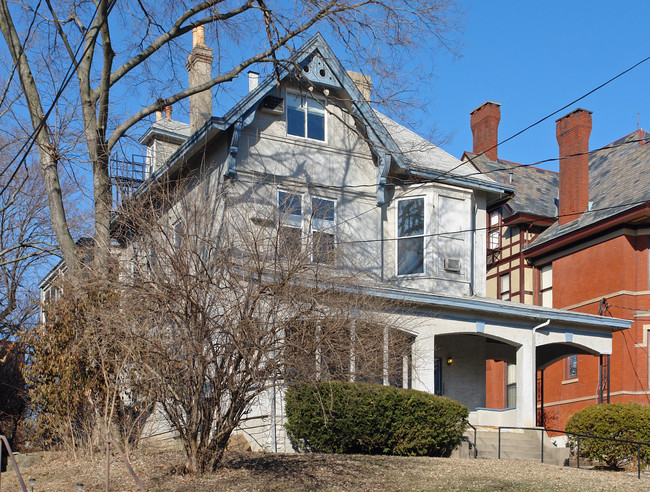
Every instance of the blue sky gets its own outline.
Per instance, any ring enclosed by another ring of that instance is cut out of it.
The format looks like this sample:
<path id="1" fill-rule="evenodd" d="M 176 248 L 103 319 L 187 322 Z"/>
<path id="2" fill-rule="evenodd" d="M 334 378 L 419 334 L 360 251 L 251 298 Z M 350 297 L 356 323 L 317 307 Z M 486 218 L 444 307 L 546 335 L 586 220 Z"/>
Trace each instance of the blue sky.
<path id="1" fill-rule="evenodd" d="M 441 146 L 457 158 L 466 150 L 471 150 L 472 138 L 469 122 L 469 113 L 488 99 L 502 104 L 499 140 L 507 138 L 525 127 L 586 93 L 612 77 L 650 55 L 650 31 L 646 25 L 650 16 L 650 2 L 620 3 L 602 0 L 590 1 L 548 1 L 542 2 L 481 0 L 464 2 L 466 9 L 463 25 L 461 57 L 457 59 L 441 51 L 433 61 L 436 76 L 422 86 L 424 110 L 421 121 L 434 121 L 439 131 L 453 133 L 453 140 Z M 650 131 L 650 60 L 629 73 L 499 148 L 499 158 L 525 163 L 557 157 L 558 151 L 555 135 L 555 120 L 578 106 L 593 111 L 593 127 L 590 142 L 591 149 L 605 145 L 635 130 L 639 113 L 640 127 Z M 428 130 L 424 124 L 419 132 L 425 135 Z"/>

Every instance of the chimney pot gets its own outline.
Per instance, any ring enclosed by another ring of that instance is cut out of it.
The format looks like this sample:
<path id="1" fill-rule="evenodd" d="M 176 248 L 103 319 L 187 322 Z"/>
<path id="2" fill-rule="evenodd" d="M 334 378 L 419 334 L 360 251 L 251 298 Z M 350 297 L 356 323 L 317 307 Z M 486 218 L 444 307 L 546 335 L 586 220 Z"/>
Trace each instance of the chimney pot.
<path id="1" fill-rule="evenodd" d="M 259 75 L 258 73 L 253 71 L 249 71 L 248 73 L 249 91 L 250 92 L 254 90 L 258 86 L 259 82 Z"/>
<path id="2" fill-rule="evenodd" d="M 498 158 L 497 146 L 498 142 L 498 128 L 501 115 L 500 104 L 495 102 L 487 101 L 470 113 L 470 124 L 473 135 L 473 153 L 478 154 L 484 154 L 489 160 L 496 161 Z"/>
<path id="3" fill-rule="evenodd" d="M 559 194 L 559 225 L 563 225 L 576 219 L 589 208 L 589 138 L 592 127 L 592 112 L 579 108 L 556 121 L 556 136 L 559 147 L 560 167 Z"/>
<path id="4" fill-rule="evenodd" d="M 162 119 L 162 111 L 158 110 L 155 113 L 155 117 L 157 122 L 158 121 Z"/>
<path id="5" fill-rule="evenodd" d="M 205 46 L 205 26 L 201 25 L 194 28 L 192 30 L 193 47 L 197 46 Z"/>
<path id="6" fill-rule="evenodd" d="M 172 118 L 172 106 L 170 105 L 167 106 L 166 105 L 164 109 L 165 113 L 165 118 L 169 120 L 173 119 Z"/>

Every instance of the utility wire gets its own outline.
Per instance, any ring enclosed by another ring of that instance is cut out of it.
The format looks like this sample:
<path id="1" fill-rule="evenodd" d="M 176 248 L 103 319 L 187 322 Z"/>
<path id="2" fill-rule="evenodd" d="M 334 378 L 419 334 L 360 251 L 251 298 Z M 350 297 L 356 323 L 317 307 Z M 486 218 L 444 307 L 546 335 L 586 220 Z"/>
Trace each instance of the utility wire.
<path id="1" fill-rule="evenodd" d="M 27 140 L 6 167 L 7 169 L 17 160 L 19 155 L 24 152 L 23 156 L 17 166 L 10 178 L 0 191 L 0 196 L 4 193 L 11 182 L 15 177 L 19 169 L 25 162 L 35 142 L 35 138 L 45 125 L 63 92 L 71 80 L 74 74 L 74 70 L 78 65 L 77 56 L 87 37 L 83 36 L 74 54 L 74 58 L 65 74 L 62 85 L 57 92 L 48 110 Z M 81 57 L 82 60 L 88 51 L 94 46 L 94 42 L 101 30 L 108 17 L 108 14 L 96 30 L 96 35 L 92 42 L 88 43 Z M 101 0 L 97 5 L 89 23 L 90 26 L 98 12 Z M 110 13 L 117 0 L 109 0 L 108 13 Z"/>
<path id="2" fill-rule="evenodd" d="M 513 139 L 534 127 L 568 108 L 574 104 L 582 100 L 639 66 L 649 60 L 650 60 L 650 55 L 614 76 L 598 86 L 551 113 L 538 120 L 512 135 L 484 151 L 484 153 L 494 149 Z M 460 164 L 449 171 L 444 174 L 450 173 L 462 166 Z M 469 161 L 470 162 L 474 161 L 472 157 Z"/>

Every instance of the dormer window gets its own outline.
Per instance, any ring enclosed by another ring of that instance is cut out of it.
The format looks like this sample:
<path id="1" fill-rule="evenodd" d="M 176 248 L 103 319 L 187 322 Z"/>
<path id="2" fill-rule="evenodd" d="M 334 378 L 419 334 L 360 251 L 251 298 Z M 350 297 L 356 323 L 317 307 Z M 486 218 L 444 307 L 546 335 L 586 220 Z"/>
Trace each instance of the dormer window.
<path id="1" fill-rule="evenodd" d="M 288 93 L 286 98 L 287 106 L 287 134 L 290 135 L 322 141 L 325 141 L 325 109 L 326 101 L 313 98 L 307 95 L 299 95 Z"/>

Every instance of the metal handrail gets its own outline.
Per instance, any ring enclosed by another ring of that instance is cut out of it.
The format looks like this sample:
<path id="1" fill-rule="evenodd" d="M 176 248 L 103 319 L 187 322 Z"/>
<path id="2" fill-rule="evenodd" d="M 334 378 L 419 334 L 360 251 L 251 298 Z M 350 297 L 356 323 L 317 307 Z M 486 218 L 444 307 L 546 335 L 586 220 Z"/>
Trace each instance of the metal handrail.
<path id="1" fill-rule="evenodd" d="M 498 459 L 501 459 L 501 429 L 512 429 L 542 431 L 540 438 L 541 446 L 541 463 L 545 462 L 544 461 L 544 446 L 543 433 L 546 429 L 542 427 L 527 427 L 505 426 L 498 426 Z"/>
<path id="2" fill-rule="evenodd" d="M 548 429 L 548 431 L 553 432 L 562 433 L 568 435 L 576 436 L 578 438 L 577 447 L 577 468 L 580 468 L 580 439 L 595 439 L 637 445 L 637 477 L 641 479 L 641 461 L 640 452 L 641 446 L 650 446 L 650 443 L 640 441 L 636 441 L 613 438 L 589 435 L 575 433 L 571 432 L 552 429 Z"/>
<path id="3" fill-rule="evenodd" d="M 2 459 L 2 444 L 4 443 L 8 452 L 8 455 L 11 459 L 13 465 L 16 472 L 17 477 L 23 492 L 27 492 L 27 489 L 12 451 L 6 436 L 0 434 L 0 464 Z M 1 489 L 1 478 L 0 479 L 0 491 Z M 1 471 L 0 476 L 1 477 Z"/>
<path id="4" fill-rule="evenodd" d="M 126 457 L 117 443 L 109 437 L 106 441 L 106 492 L 109 492 L 110 472 L 110 444 L 114 445 L 128 469 L 131 475 L 138 486 L 142 492 L 147 492 L 138 477 L 135 473 Z"/>

